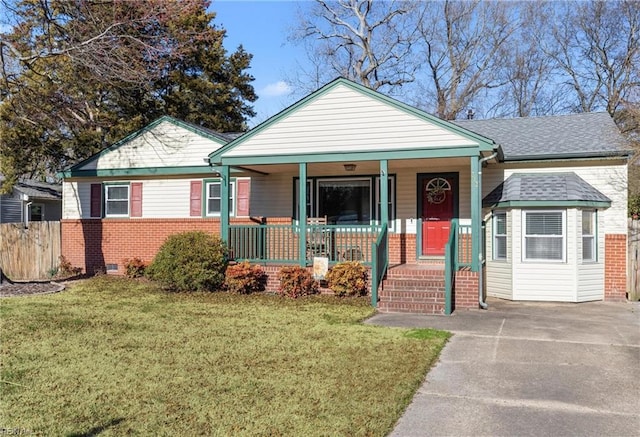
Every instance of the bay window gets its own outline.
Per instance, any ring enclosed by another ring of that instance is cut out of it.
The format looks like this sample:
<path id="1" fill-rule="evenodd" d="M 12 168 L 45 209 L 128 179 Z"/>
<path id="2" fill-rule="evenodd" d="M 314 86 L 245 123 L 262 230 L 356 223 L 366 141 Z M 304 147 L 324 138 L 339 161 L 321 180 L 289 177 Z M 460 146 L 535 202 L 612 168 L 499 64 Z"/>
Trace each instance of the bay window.
<path id="1" fill-rule="evenodd" d="M 566 211 L 523 211 L 523 222 L 524 226 L 523 239 L 523 261 L 555 261 L 560 262 L 565 261 L 565 236 L 566 232 L 565 219 Z"/>
<path id="2" fill-rule="evenodd" d="M 507 260 L 507 214 L 503 211 L 493 213 L 493 260 Z"/>
<path id="3" fill-rule="evenodd" d="M 596 240 L 595 236 L 596 222 L 596 210 L 582 210 L 582 257 L 583 261 L 596 261 Z"/>

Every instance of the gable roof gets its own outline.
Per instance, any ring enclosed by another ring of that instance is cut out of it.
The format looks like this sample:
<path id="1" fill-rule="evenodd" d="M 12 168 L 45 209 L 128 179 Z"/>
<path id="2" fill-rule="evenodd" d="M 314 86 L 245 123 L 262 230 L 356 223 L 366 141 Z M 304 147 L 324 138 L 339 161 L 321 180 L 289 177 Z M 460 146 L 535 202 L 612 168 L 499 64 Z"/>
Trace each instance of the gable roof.
<path id="1" fill-rule="evenodd" d="M 560 172 L 558 173 L 516 173 L 511 175 L 502 183 L 488 194 L 483 200 L 483 207 L 551 206 L 572 206 L 609 207 L 611 203 L 610 199 L 573 172 Z"/>
<path id="2" fill-rule="evenodd" d="M 209 155 L 210 163 L 233 165 L 310 162 L 327 162 L 346 159 L 355 161 L 362 160 L 446 156 L 477 156 L 481 151 L 489 152 L 499 147 L 492 140 L 433 116 L 425 112 L 343 78 L 338 78 L 269 119 L 250 131 Z"/>
<path id="3" fill-rule="evenodd" d="M 534 117 L 475 120 L 457 120 L 452 123 L 493 139 L 502 146 L 505 161 L 523 160 L 604 157 L 629 155 L 630 146 L 607 112 L 588 113 Z"/>
<path id="4" fill-rule="evenodd" d="M 169 116 L 163 116 L 98 153 L 78 163 L 61 173 L 63 177 L 104 176 L 164 175 L 199 173 L 209 172 L 208 166 L 203 160 L 212 149 L 216 149 L 230 141 L 233 136 L 228 136 L 197 125 L 179 120 Z"/>

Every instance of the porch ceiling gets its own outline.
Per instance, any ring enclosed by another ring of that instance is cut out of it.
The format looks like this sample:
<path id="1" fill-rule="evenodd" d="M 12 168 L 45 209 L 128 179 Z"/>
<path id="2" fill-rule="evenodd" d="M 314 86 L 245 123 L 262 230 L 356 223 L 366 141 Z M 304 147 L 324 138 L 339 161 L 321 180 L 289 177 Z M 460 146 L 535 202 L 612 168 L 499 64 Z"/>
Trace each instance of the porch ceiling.
<path id="1" fill-rule="evenodd" d="M 380 173 L 380 164 L 378 160 L 362 161 L 349 161 L 342 159 L 338 161 L 322 163 L 312 163 L 307 166 L 307 174 L 310 176 L 350 176 Z M 397 173 L 406 169 L 421 169 L 432 168 L 436 165 L 440 168 L 453 168 L 457 167 L 464 168 L 468 168 L 470 164 L 468 158 L 464 157 L 458 158 L 420 159 L 398 160 L 390 160 L 388 163 L 388 169 L 390 173 Z M 269 174 L 298 174 L 299 168 L 298 163 L 292 163 L 288 164 L 269 164 L 242 166 L 244 170 Z M 348 163 L 352 163 L 357 165 L 355 171 L 346 171 L 343 165 Z"/>

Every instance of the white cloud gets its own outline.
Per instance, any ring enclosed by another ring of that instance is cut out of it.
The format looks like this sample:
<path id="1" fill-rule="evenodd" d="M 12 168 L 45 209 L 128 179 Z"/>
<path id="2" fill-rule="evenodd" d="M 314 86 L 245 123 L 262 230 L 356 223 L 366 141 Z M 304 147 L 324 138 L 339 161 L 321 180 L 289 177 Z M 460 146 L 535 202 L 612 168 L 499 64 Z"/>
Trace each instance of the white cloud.
<path id="1" fill-rule="evenodd" d="M 263 88 L 261 94 L 265 97 L 276 97 L 285 95 L 289 94 L 292 90 L 290 85 L 283 81 L 279 81 L 274 83 L 270 84 Z"/>

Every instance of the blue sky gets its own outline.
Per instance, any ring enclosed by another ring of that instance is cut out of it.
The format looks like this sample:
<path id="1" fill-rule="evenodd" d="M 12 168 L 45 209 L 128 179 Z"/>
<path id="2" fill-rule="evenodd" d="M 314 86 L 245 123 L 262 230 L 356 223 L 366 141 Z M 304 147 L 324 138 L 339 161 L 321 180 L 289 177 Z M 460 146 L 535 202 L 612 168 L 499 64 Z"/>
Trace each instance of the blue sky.
<path id="1" fill-rule="evenodd" d="M 249 71 L 255 78 L 253 85 L 259 97 L 253 106 L 257 114 L 248 124 L 253 127 L 294 102 L 285 78 L 298 68 L 298 64 L 304 64 L 306 57 L 303 48 L 287 41 L 287 31 L 295 24 L 298 2 L 294 1 L 222 0 L 213 0 L 209 9 L 216 12 L 215 24 L 225 29 L 227 33 L 224 44 L 226 49 L 231 53 L 241 44 L 253 57 Z"/>

